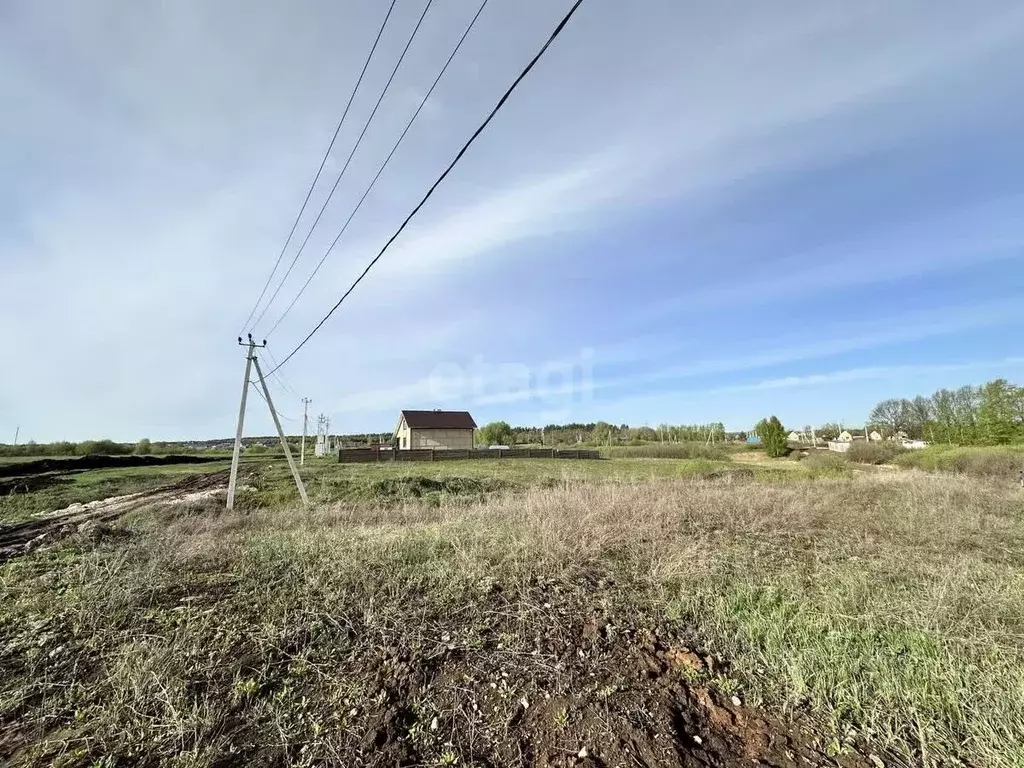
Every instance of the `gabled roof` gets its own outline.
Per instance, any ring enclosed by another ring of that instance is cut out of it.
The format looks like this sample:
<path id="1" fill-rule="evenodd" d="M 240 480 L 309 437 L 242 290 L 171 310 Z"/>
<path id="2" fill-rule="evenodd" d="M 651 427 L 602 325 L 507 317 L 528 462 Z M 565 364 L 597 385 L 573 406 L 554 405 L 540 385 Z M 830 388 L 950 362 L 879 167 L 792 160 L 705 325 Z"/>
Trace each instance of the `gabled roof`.
<path id="1" fill-rule="evenodd" d="M 417 410 L 402 410 L 401 415 L 411 429 L 475 429 L 477 425 L 468 411 Z"/>

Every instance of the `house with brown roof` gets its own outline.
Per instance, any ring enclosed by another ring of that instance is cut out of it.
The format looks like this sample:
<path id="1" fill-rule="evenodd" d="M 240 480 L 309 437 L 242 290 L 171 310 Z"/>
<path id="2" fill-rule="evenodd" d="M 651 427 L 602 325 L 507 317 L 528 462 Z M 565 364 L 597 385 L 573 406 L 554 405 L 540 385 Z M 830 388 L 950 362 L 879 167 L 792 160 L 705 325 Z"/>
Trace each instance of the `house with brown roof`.
<path id="1" fill-rule="evenodd" d="M 402 410 L 394 434 L 396 444 L 399 449 L 472 449 L 474 445 L 474 431 L 477 426 L 471 415 L 466 411 L 420 410 Z"/>

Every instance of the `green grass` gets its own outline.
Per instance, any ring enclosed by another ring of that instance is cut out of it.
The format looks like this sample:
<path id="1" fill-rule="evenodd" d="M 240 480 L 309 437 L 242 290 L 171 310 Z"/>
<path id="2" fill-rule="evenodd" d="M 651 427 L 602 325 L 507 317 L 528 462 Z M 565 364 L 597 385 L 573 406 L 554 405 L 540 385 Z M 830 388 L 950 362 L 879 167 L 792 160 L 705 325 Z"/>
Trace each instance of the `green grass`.
<path id="1" fill-rule="evenodd" d="M 609 446 L 599 448 L 601 455 L 608 458 L 651 458 L 684 459 L 729 460 L 729 453 L 723 445 L 710 445 L 702 443 L 683 443 L 667 444 L 652 443 L 638 446 Z"/>
<path id="2" fill-rule="evenodd" d="M 724 462 L 617 459 L 599 462 L 544 460 L 362 465 L 311 463 L 302 470 L 317 506 L 307 511 L 292 504 L 283 461 L 267 464 L 244 513 L 228 515 L 216 508 L 137 514 L 126 537 L 69 544 L 0 566 L 0 715 L 26 764 L 88 764 L 108 757 L 126 762 L 204 766 L 236 749 L 237 761 L 352 762 L 387 713 L 401 723 L 407 763 L 438 764 L 448 749 L 463 762 L 516 763 L 501 751 L 502 734 L 537 726 L 516 703 L 554 697 L 566 722 L 578 722 L 588 706 L 597 706 L 613 731 L 621 725 L 616 691 L 642 711 L 655 706 L 630 688 L 633 673 L 580 641 L 579 630 L 599 614 L 615 628 L 608 645 L 653 634 L 717 653 L 733 665 L 714 685 L 771 711 L 806 712 L 819 725 L 823 746 L 838 754 L 860 740 L 887 756 L 887 764 L 1020 766 L 1024 755 L 1024 493 L 986 479 L 914 472 L 861 472 L 804 468 L 805 461 L 746 466 Z M 584 653 L 580 675 L 562 653 L 563 644 Z M 478 717 L 471 705 L 485 700 L 495 707 Z"/>
<path id="3" fill-rule="evenodd" d="M 689 572 L 669 579 L 673 615 L 691 623 L 736 665 L 758 700 L 816 712 L 834 734 L 857 733 L 916 762 L 937 766 L 959 757 L 979 765 L 1010 766 L 1024 764 L 1024 558 L 1024 509 L 1018 496 L 985 484 L 966 484 L 951 478 L 890 475 L 860 478 L 844 492 L 811 486 L 789 499 L 785 517 L 757 535 L 748 524 L 729 533 L 703 561 L 700 575 Z"/>

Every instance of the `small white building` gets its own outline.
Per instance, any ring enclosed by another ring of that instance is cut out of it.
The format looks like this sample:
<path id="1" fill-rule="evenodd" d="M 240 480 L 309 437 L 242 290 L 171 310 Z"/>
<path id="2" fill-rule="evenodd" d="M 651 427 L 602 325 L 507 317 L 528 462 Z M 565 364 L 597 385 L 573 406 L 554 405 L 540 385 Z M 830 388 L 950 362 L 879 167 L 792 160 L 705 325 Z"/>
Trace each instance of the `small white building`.
<path id="1" fill-rule="evenodd" d="M 849 431 L 843 430 L 837 438 L 835 442 L 849 443 L 853 443 L 853 436 Z"/>
<path id="2" fill-rule="evenodd" d="M 796 442 L 798 443 L 803 442 L 803 435 L 794 431 L 788 435 L 787 441 L 792 442 Z"/>
<path id="3" fill-rule="evenodd" d="M 872 431 L 869 436 L 869 440 L 873 442 L 878 442 L 883 440 L 882 435 L 877 431 Z"/>

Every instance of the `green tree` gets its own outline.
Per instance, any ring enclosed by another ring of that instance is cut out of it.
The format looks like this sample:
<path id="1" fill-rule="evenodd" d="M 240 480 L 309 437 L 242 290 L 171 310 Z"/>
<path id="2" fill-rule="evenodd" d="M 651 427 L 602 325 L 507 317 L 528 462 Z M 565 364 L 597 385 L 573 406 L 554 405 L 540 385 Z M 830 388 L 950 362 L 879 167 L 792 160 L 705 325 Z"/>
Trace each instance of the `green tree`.
<path id="1" fill-rule="evenodd" d="M 982 438 L 987 444 L 998 445 L 1011 443 L 1022 434 L 1022 421 L 1024 417 L 1022 413 L 1022 404 L 1024 397 L 1022 390 L 1004 379 L 996 379 L 986 384 L 981 388 L 978 412 L 978 424 Z"/>
<path id="2" fill-rule="evenodd" d="M 592 433 L 592 440 L 599 445 L 605 444 L 609 444 L 611 439 L 612 429 L 611 425 L 603 421 L 599 421 L 594 426 Z"/>
<path id="3" fill-rule="evenodd" d="M 143 438 L 138 441 L 133 452 L 137 455 L 149 455 L 153 452 L 151 440 L 147 438 Z"/>
<path id="4" fill-rule="evenodd" d="M 788 452 L 787 437 L 786 431 L 777 417 L 773 415 L 769 419 L 764 419 L 757 424 L 755 430 L 767 455 L 772 458 L 783 456 Z"/>
<path id="5" fill-rule="evenodd" d="M 496 421 L 488 424 L 478 430 L 477 437 L 477 442 L 482 445 L 506 445 L 511 446 L 515 444 L 515 433 L 511 426 L 505 421 Z"/>

